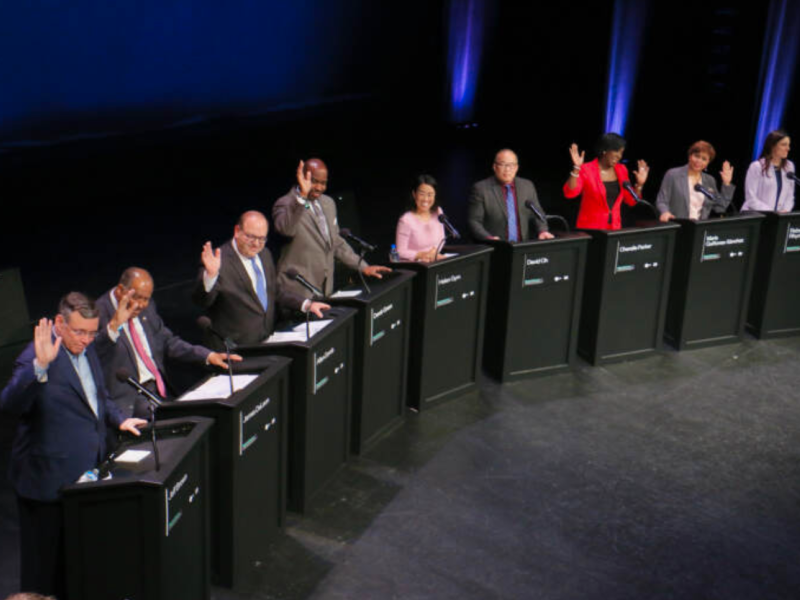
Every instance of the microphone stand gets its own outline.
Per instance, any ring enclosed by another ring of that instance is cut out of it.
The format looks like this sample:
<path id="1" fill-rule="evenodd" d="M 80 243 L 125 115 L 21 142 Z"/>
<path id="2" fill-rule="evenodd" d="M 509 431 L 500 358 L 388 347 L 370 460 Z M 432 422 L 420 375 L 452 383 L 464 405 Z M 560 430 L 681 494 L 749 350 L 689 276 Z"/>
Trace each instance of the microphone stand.
<path id="1" fill-rule="evenodd" d="M 156 426 L 156 413 L 157 405 L 150 397 L 145 396 L 147 400 L 150 414 L 151 430 L 151 442 L 153 447 L 155 466 L 156 471 L 160 471 L 160 457 L 157 443 Z"/>
<path id="2" fill-rule="evenodd" d="M 367 283 L 360 266 L 364 260 L 365 253 L 366 249 L 362 246 L 360 250 L 359 256 L 359 260 L 357 266 L 358 273 L 362 284 L 367 293 L 367 294 L 371 294 L 371 290 Z"/>
<path id="3" fill-rule="evenodd" d="M 230 389 L 231 397 L 234 393 L 233 371 L 231 357 L 231 341 L 226 337 L 223 341 L 226 349 L 226 360 L 228 367 L 228 372 Z"/>

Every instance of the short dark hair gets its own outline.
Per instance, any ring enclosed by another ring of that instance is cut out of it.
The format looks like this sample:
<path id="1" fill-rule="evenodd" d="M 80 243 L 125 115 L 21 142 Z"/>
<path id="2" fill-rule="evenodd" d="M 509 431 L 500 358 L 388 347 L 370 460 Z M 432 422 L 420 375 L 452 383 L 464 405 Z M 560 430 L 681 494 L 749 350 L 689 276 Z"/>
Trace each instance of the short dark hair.
<path id="1" fill-rule="evenodd" d="M 416 204 L 414 199 L 413 192 L 416 192 L 421 185 L 428 185 L 432 187 L 437 194 L 437 181 L 432 175 L 422 174 L 417 176 L 410 197 L 410 202 L 409 206 L 412 211 L 416 209 Z M 438 206 L 437 198 L 435 195 L 433 204 L 431 206 L 431 211 Z"/>
<path id="2" fill-rule="evenodd" d="M 716 153 L 713 145 L 708 142 L 700 140 L 693 144 L 689 149 L 687 154 L 688 158 L 695 154 L 706 153 L 709 157 L 709 162 L 713 162 L 716 156 Z"/>
<path id="3" fill-rule="evenodd" d="M 58 313 L 62 315 L 64 319 L 68 321 L 72 312 L 77 311 L 84 319 L 93 319 L 99 317 L 99 310 L 93 300 L 83 293 L 73 291 L 61 298 L 58 308 Z"/>
<path id="4" fill-rule="evenodd" d="M 599 156 L 608 151 L 615 151 L 623 149 L 626 147 L 626 140 L 619 134 L 611 132 L 607 132 L 598 139 L 595 147 L 596 155 Z"/>

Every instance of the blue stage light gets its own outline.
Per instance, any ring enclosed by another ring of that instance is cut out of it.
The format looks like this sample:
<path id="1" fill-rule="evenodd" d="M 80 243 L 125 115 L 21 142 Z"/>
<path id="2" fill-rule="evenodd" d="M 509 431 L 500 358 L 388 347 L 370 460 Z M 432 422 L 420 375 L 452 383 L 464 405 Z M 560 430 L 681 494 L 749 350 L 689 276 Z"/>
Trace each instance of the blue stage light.
<path id="1" fill-rule="evenodd" d="M 642 37 L 646 26 L 649 2 L 638 0 L 615 0 L 609 56 L 609 67 L 606 94 L 605 132 L 616 132 L 624 136 L 626 124 L 636 80 Z"/>
<path id="2" fill-rule="evenodd" d="M 451 0 L 449 9 L 448 28 L 448 69 L 450 88 L 450 121 L 456 123 L 463 123 L 473 119 L 476 90 L 480 67 L 484 28 L 484 0 Z"/>
<path id="3" fill-rule="evenodd" d="M 753 154 L 754 159 L 760 155 L 764 140 L 769 132 L 781 127 L 794 76 L 800 32 L 800 12 L 796 8 L 795 3 L 788 0 L 772 0 L 770 4 L 764 40 L 760 77 L 761 98 Z"/>

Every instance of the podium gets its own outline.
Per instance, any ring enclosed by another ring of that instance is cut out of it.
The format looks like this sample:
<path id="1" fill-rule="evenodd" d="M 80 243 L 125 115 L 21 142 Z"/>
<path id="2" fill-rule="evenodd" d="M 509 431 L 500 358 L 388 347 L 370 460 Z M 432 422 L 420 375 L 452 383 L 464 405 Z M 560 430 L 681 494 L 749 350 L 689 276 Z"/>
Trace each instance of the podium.
<path id="1" fill-rule="evenodd" d="M 764 213 L 765 218 L 762 225 L 749 307 L 746 322 L 746 329 L 759 339 L 787 336 L 800 333 L 800 307 L 797 302 L 800 297 L 800 211 L 790 213 Z"/>
<path id="2" fill-rule="evenodd" d="M 703 221 L 677 220 L 681 227 L 676 244 L 674 269 L 664 336 L 678 350 L 732 342 L 742 338 L 758 245 L 759 231 L 764 217 L 758 213 Z"/>
<path id="3" fill-rule="evenodd" d="M 350 444 L 350 412 L 353 381 L 353 336 L 355 309 L 335 306 L 326 313 L 332 322 L 308 340 L 241 346 L 236 350 L 252 365 L 258 356 L 283 356 L 293 359 L 289 370 L 290 392 L 288 414 L 288 474 L 287 505 L 290 510 L 303 513 L 313 498 L 348 459 Z"/>
<path id="4" fill-rule="evenodd" d="M 663 335 L 675 239 L 679 226 L 674 224 L 660 224 L 656 222 L 639 227 L 616 230 L 585 230 L 593 238 L 588 248 L 578 346 L 578 353 L 593 365 L 647 356 L 661 348 Z"/>
<path id="5" fill-rule="evenodd" d="M 327 299 L 333 304 L 357 308 L 354 324 L 353 383 L 351 433 L 351 452 L 359 454 L 387 432 L 403 422 L 407 392 L 408 355 L 413 272 L 396 270 L 380 279 L 369 279 L 370 294 L 364 290 L 356 297 L 334 297 Z M 352 291 L 348 286 L 343 292 Z"/>
<path id="6" fill-rule="evenodd" d="M 491 376 L 502 382 L 537 374 L 551 373 L 570 368 L 576 361 L 579 318 L 581 305 L 586 254 L 590 236 L 581 233 L 563 235 L 551 240 L 536 240 L 512 244 L 506 241 L 487 242 L 494 248 L 491 259 L 488 313 L 491 317 L 487 322 L 483 355 L 485 368 Z"/>
<path id="7" fill-rule="evenodd" d="M 230 587 L 239 587 L 255 563 L 266 559 L 270 542 L 275 539 L 284 522 L 286 507 L 286 486 L 287 478 L 286 455 L 288 431 L 286 418 L 289 389 L 289 359 L 269 356 L 256 379 L 229 397 L 168 402 L 158 409 L 157 418 L 195 415 L 215 419 L 215 425 L 210 434 L 211 558 L 213 582 Z"/>
<path id="8" fill-rule="evenodd" d="M 147 600 L 208 600 L 210 592 L 209 534 L 208 434 L 212 421 L 199 417 L 158 422 L 157 429 L 161 468 L 156 472 L 148 429 L 142 430 L 141 438 L 126 434 L 118 455 L 125 449 L 150 450 L 150 455 L 138 463 L 118 463 L 112 470 L 112 479 L 66 486 L 63 491 L 64 525 L 68 600 L 106 600 L 110 598 L 125 598 Z"/>
<path id="9" fill-rule="evenodd" d="M 420 412 L 447 399 L 476 388 L 480 381 L 482 352 L 487 301 L 491 248 L 487 246 L 448 246 L 444 252 L 458 255 L 432 263 L 398 263 L 402 268 L 417 271 L 413 286 L 412 317 L 413 324 L 410 342 L 408 404 Z"/>

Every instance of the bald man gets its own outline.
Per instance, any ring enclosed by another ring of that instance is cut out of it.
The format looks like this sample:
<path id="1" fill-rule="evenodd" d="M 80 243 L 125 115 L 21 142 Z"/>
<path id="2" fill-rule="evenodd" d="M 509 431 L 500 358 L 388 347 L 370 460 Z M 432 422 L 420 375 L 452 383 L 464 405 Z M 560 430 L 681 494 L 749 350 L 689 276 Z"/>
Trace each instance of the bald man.
<path id="1" fill-rule="evenodd" d="M 152 297 L 154 282 L 149 272 L 139 267 L 130 267 L 123 272 L 118 284 L 96 302 L 100 313 L 100 329 L 95 345 L 102 364 L 106 383 L 111 397 L 124 414 L 142 418 L 148 416 L 148 404 L 130 384 L 117 381 L 116 375 L 119 370 L 124 370 L 145 387 L 158 396 L 167 399 L 174 397 L 166 375 L 165 362 L 167 358 L 180 361 L 201 364 L 208 364 L 227 369 L 226 355 L 186 342 L 172 332 L 163 322 L 156 310 Z M 241 357 L 232 354 L 231 361 L 240 361 Z"/>
<path id="2" fill-rule="evenodd" d="M 334 258 L 354 270 L 360 269 L 367 276 L 381 278 L 381 273 L 390 272 L 389 268 L 381 266 L 371 266 L 364 262 L 360 262 L 360 258 L 339 234 L 335 201 L 324 193 L 327 187 L 328 169 L 322 160 L 314 158 L 304 162 L 300 161 L 297 171 L 297 186 L 276 202 L 273 208 L 273 220 L 277 231 L 292 240 L 283 247 L 278 266 L 278 286 L 308 298 L 312 294 L 298 283 L 287 277 L 286 271 L 294 269 L 328 296 L 333 292 Z"/>
<path id="3" fill-rule="evenodd" d="M 468 224 L 473 237 L 476 241 L 492 240 L 525 241 L 532 237 L 529 220 L 534 219 L 537 239 L 550 239 L 554 237 L 548 230 L 547 223 L 536 217 L 535 213 L 527 206 L 527 202 L 532 202 L 539 214 L 544 215 L 533 182 L 527 179 L 517 177 L 519 166 L 517 155 L 511 150 L 503 149 L 496 154 L 493 165 L 494 176 L 478 182 L 473 186 L 468 203 Z"/>

